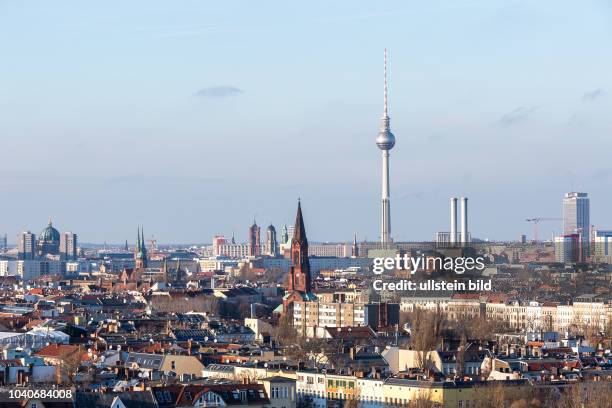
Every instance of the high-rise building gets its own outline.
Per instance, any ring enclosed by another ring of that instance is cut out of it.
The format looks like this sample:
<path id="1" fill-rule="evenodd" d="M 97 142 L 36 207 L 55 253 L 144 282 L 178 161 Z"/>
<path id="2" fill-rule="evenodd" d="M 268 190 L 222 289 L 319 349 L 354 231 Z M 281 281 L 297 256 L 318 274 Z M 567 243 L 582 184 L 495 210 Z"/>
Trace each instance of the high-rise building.
<path id="1" fill-rule="evenodd" d="M 283 226 L 281 232 L 281 244 L 285 244 L 288 242 L 289 238 L 288 229 L 286 224 L 284 225 Z"/>
<path id="2" fill-rule="evenodd" d="M 254 222 L 249 228 L 249 236 L 250 256 L 257 256 L 261 254 L 260 227 L 257 225 L 255 219 Z"/>
<path id="3" fill-rule="evenodd" d="M 390 189 L 389 170 L 389 151 L 395 146 L 395 137 L 390 130 L 390 119 L 388 113 L 387 59 L 387 52 L 385 48 L 384 55 L 384 109 L 379 131 L 376 141 L 377 146 L 382 152 L 382 196 L 381 243 L 384 250 L 392 242 L 391 231 Z"/>
<path id="4" fill-rule="evenodd" d="M 267 228 L 266 233 L 266 243 L 268 255 L 273 256 L 278 256 L 278 245 L 275 227 L 273 225 L 269 225 Z"/>
<path id="5" fill-rule="evenodd" d="M 566 235 L 573 234 L 577 234 L 581 243 L 583 258 L 579 261 L 584 261 L 589 256 L 590 250 L 589 242 L 591 237 L 590 230 L 590 203 L 587 193 L 575 192 L 565 193 L 563 201 L 563 233 Z"/>
<path id="6" fill-rule="evenodd" d="M 227 244 L 227 241 L 225 237 L 221 235 L 214 235 L 212 241 L 213 255 L 218 257 L 221 253 L 220 252 L 220 247 L 223 245 Z"/>
<path id="7" fill-rule="evenodd" d="M 575 263 L 579 261 L 581 256 L 580 251 L 579 238 L 579 234 L 564 234 L 555 238 L 554 242 L 555 254 L 555 261 L 557 262 L 570 264 L 571 263 Z"/>
<path id="8" fill-rule="evenodd" d="M 36 238 L 35 234 L 31 233 L 30 231 L 26 231 L 21 233 L 18 237 L 18 259 L 23 260 L 33 260 L 36 256 Z"/>
<path id="9" fill-rule="evenodd" d="M 60 254 L 64 260 L 73 260 L 77 259 L 77 234 L 70 232 L 64 232 L 60 238 Z"/>
<path id="10" fill-rule="evenodd" d="M 612 263 L 612 230 L 594 230 L 592 234 L 593 235 L 592 242 L 595 258 L 597 262 L 601 262 Z"/>

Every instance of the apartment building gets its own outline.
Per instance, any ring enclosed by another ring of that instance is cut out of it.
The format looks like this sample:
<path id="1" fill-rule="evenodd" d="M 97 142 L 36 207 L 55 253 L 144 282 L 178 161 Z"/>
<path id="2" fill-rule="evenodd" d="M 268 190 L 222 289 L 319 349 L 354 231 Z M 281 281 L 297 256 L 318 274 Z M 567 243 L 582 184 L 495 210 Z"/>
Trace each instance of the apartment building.
<path id="1" fill-rule="evenodd" d="M 270 402 L 269 408 L 295 408 L 297 403 L 296 392 L 296 380 L 290 378 L 278 376 L 274 376 L 259 380 L 263 385 Z"/>
<path id="2" fill-rule="evenodd" d="M 357 301 L 363 299 L 356 297 L 351 299 L 356 301 L 333 301 L 333 298 L 324 296 L 314 301 L 297 301 L 293 303 L 293 323 L 295 327 L 308 337 L 324 338 L 327 334 L 326 328 L 354 327 L 367 325 L 375 329 L 399 324 L 399 305 L 390 303 L 365 303 Z"/>
<path id="3" fill-rule="evenodd" d="M 330 303 L 317 301 L 302 301 L 300 302 L 294 302 L 293 311 L 293 320 L 294 327 L 299 328 L 309 337 L 321 337 L 318 328 L 324 329 L 326 327 L 344 327 L 361 326 L 365 325 L 365 303 L 345 302 L 347 303 L 333 302 Z"/>
<path id="4" fill-rule="evenodd" d="M 575 299 L 573 303 L 568 305 L 552 303 L 551 302 L 541 303 L 533 301 L 521 302 L 516 300 L 505 302 L 483 302 L 477 299 L 423 298 L 401 298 L 400 311 L 412 311 L 417 308 L 432 311 L 439 310 L 446 313 L 448 319 L 474 318 L 482 316 L 490 320 L 502 322 L 515 329 L 540 330 L 553 330 L 561 332 L 572 329 L 593 326 L 603 331 L 607 324 L 612 321 L 612 304 L 594 300 L 592 295 L 584 295 Z"/>
<path id="5" fill-rule="evenodd" d="M 391 406 L 405 406 L 418 400 L 427 400 L 441 407 L 464 407 L 475 406 L 482 398 L 483 389 L 489 386 L 493 386 L 493 382 L 472 382 L 436 381 L 395 378 L 380 379 L 374 378 L 365 378 L 359 375 L 351 375 L 329 374 L 305 371 L 298 371 L 296 385 L 298 400 L 304 403 L 312 404 L 312 408 L 323 408 L 336 405 L 343 405 L 347 401 L 355 401 L 359 408 L 379 408 Z M 504 382 L 504 386 L 515 387 L 518 393 L 529 387 L 527 380 L 510 380 Z"/>

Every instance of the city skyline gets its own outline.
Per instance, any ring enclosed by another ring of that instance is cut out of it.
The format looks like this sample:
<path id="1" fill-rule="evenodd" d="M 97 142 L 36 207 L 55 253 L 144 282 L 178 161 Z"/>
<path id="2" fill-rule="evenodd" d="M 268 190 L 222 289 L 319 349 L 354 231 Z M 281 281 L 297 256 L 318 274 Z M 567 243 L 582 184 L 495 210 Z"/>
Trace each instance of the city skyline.
<path id="1" fill-rule="evenodd" d="M 529 4 L 513 1 L 451 3 L 442 1 L 425 4 L 387 3 L 383 5 L 312 3 L 301 15 L 282 5 L 255 7 L 245 2 L 235 7 L 195 4 L 181 7 L 158 2 L 134 3 L 113 14 L 113 7 L 75 7 L 62 2 L 34 7 L 16 3 L 0 5 L 0 35 L 20 40 L 0 45 L 8 63 L 0 69 L 3 150 L 10 152 L 0 165 L 0 184 L 4 193 L 0 234 L 6 233 L 11 244 L 22 230 L 40 231 L 50 214 L 62 231 L 76 231 L 80 242 L 121 242 L 132 237 L 135 225 L 142 225 L 161 242 L 208 242 L 214 233 L 235 234 L 242 241 L 252 216 L 278 226 L 291 223 L 293 203 L 301 196 L 309 214 L 309 235 L 316 241 L 350 241 L 354 233 L 373 242 L 380 236 L 380 158 L 371 145 L 380 115 L 380 52 L 389 48 L 393 129 L 403 140 L 393 151 L 393 237 L 395 241 L 433 240 L 436 232 L 448 229 L 448 197 L 470 196 L 470 228 L 478 238 L 515 240 L 532 230 L 525 217 L 561 217 L 560 197 L 568 191 L 587 191 L 591 199 L 591 221 L 601 228 L 612 228 L 610 173 L 606 153 L 610 148 L 611 58 L 606 41 L 612 30 L 610 5 L 596 0 L 581 8 L 566 2 Z M 540 237 L 562 232 L 562 225 L 540 225 Z M 588 151 L 587 160 L 573 160 L 571 152 Z M 22 30 L 27 17 L 31 30 Z"/>
<path id="2" fill-rule="evenodd" d="M 571 234 L 591 237 L 594 231 L 608 233 L 610 229 L 602 228 L 590 223 L 589 218 L 590 201 L 586 192 L 569 192 L 564 195 L 562 202 L 563 218 L 542 218 L 528 219 L 524 221 L 534 223 L 533 235 L 529 237 L 533 243 L 546 242 L 554 243 L 557 238 Z M 438 231 L 434 240 L 418 240 L 396 241 L 401 242 L 470 242 L 472 238 L 468 222 L 467 197 L 460 197 L 461 215 L 461 228 L 460 233 L 457 227 L 457 197 L 451 197 L 450 232 Z M 248 245 L 250 256 L 263 255 L 260 245 L 265 243 L 269 249 L 285 241 L 277 241 L 275 225 L 271 222 L 265 229 L 265 235 L 261 235 L 261 227 L 254 218 L 248 228 L 245 240 L 238 245 Z M 233 245 L 237 244 L 234 230 L 229 235 L 223 232 L 213 234 L 211 241 L 188 242 L 159 242 L 155 235 L 144 236 L 144 227 L 138 226 L 137 239 L 133 245 L 136 250 L 145 242 L 153 242 L 157 245 L 191 245 L 202 244 L 215 246 L 215 240 L 220 239 Z M 554 221 L 561 222 L 563 228 L 560 234 L 551 235 L 550 239 L 538 235 L 538 231 L 541 221 Z M 86 245 L 118 246 L 124 248 L 133 247 L 127 239 L 119 243 L 106 241 L 102 243 L 94 242 L 85 242 Z M 522 242 L 529 234 L 522 234 L 516 239 L 483 239 L 475 236 L 477 242 Z M 352 240 L 316 240 L 317 243 L 340 243 L 357 245 L 357 233 L 354 232 Z M 26 229 L 17 235 L 16 245 L 21 247 L 24 235 L 31 235 L 37 237 L 36 233 Z M 368 243 L 379 242 L 383 248 L 394 243 L 393 241 L 387 242 L 381 239 L 370 240 L 365 237 L 359 242 Z M 52 220 L 49 216 L 48 224 L 39 235 L 44 237 L 50 229 L 57 231 L 52 226 Z M 76 234 L 70 231 L 64 231 L 62 235 L 70 234 L 76 243 Z M 283 233 L 293 225 L 279 224 L 282 229 Z M 577 197 L 587 202 L 578 206 L 575 202 Z M 383 231 L 384 227 L 385 202 L 383 198 Z M 292 230 L 290 236 L 287 242 L 291 242 Z M 587 243 L 589 239 L 579 238 Z M 449 236 L 440 240 L 445 234 Z M 581 227 L 571 227 L 577 224 Z M 7 238 L 5 233 L 2 238 Z M 298 205 L 302 199 L 298 199 Z"/>

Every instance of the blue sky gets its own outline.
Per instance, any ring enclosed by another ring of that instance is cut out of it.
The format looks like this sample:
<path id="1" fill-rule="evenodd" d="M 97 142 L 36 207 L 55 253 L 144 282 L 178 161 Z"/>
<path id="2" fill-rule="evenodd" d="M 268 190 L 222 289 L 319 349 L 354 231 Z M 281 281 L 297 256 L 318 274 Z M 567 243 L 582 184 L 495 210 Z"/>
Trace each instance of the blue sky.
<path id="1" fill-rule="evenodd" d="M 612 228 L 612 170 L 609 153 L 612 146 L 612 4 L 608 1 L 309 1 L 297 6 L 294 2 L 122 1 L 0 1 L 0 192 L 0 232 L 7 232 L 11 242 L 21 229 L 41 230 L 50 214 L 59 230 L 73 230 L 86 242 L 133 240 L 138 224 L 161 242 L 208 242 L 213 232 L 245 238 L 247 227 L 255 215 L 260 225 L 292 223 L 298 196 L 302 198 L 309 237 L 315 240 L 350 240 L 354 231 L 361 240 L 378 238 L 380 202 L 380 153 L 374 143 L 382 108 L 382 48 L 389 48 L 391 127 L 398 141 L 391 153 L 393 237 L 397 240 L 427 240 L 448 227 L 448 197 L 465 195 L 470 198 L 470 229 L 475 237 L 510 240 L 533 230 L 523 219 L 536 216 L 560 217 L 563 192 L 583 189 L 591 194 L 591 220 L 596 226 Z M 540 225 L 542 237 L 562 228 L 554 222 Z"/>

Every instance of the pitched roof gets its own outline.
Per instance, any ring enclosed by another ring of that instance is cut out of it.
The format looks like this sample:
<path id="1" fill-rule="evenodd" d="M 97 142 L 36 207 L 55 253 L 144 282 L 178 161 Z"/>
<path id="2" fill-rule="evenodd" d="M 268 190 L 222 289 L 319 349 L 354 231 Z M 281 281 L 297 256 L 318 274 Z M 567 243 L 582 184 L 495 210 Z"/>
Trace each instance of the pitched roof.
<path id="1" fill-rule="evenodd" d="M 75 345 L 57 344 L 51 344 L 41 349 L 34 353 L 35 356 L 52 358 L 63 357 L 74 353 L 78 351 L 81 347 Z"/>
<path id="2" fill-rule="evenodd" d="M 180 406 L 191 406 L 199 398 L 206 393 L 211 392 L 217 395 L 228 405 L 246 405 L 250 404 L 263 405 L 269 404 L 269 399 L 262 384 L 245 384 L 209 385 L 192 384 L 188 385 L 177 385 L 151 388 L 158 405 L 161 408 Z"/>

